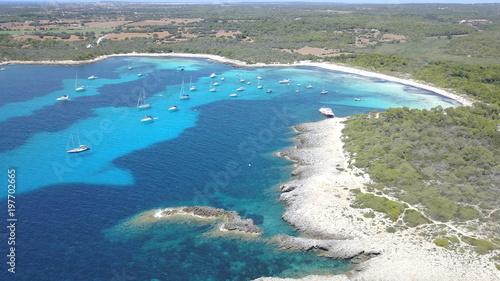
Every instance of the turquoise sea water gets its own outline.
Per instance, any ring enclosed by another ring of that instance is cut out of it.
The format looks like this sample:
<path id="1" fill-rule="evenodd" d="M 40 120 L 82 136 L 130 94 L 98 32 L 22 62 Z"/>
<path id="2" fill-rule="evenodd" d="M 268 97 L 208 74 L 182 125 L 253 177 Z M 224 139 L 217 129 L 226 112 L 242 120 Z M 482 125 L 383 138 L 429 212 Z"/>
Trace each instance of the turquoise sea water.
<path id="1" fill-rule="evenodd" d="M 300 235 L 280 219 L 284 207 L 278 200 L 278 185 L 290 177 L 291 163 L 274 156 L 275 152 L 293 144 L 291 126 L 298 123 L 321 120 L 318 107 L 330 106 L 338 117 L 395 107 L 430 108 L 439 105 L 446 107 L 459 105 L 454 101 L 424 90 L 386 81 L 311 67 L 269 68 L 238 68 L 204 59 L 141 57 L 115 57 L 97 63 L 80 66 L 9 65 L 0 75 L 0 154 L 2 189 L 0 211 L 2 237 L 8 237 L 7 170 L 16 170 L 15 216 L 16 221 L 16 274 L 8 273 L 8 241 L 0 240 L 1 255 L 0 280 L 248 280 L 262 276 L 296 277 L 311 273 L 326 274 L 344 272 L 350 269 L 349 261 L 333 261 L 308 253 L 279 250 L 269 238 L 279 234 Z M 194 222 L 161 223 L 147 230 L 139 229 L 126 233 L 113 227 L 141 212 L 161 207 L 204 205 L 238 211 L 242 217 L 253 219 L 264 232 L 263 239 L 245 239 L 210 235 L 213 225 Z M 78 154 L 65 153 L 77 130 L 82 144 L 91 145 L 91 150 Z M 144 91 L 152 108 L 142 111 L 136 108 L 138 97 Z M 185 93 L 192 97 L 188 100 L 178 100 L 184 82 Z M 157 120 L 146 124 L 139 120 L 150 114 Z M 70 101 L 55 101 L 63 95 L 70 95 Z M 171 112 L 166 109 L 176 104 L 180 110 Z M 86 91 L 76 92 L 75 87 L 84 85 Z M 292 79 L 290 84 L 279 84 L 282 79 Z M 330 92 L 325 95 L 319 94 L 323 87 Z M 190 84 L 197 86 L 197 91 L 189 91 Z M 87 80 L 90 75 L 98 76 L 96 80 Z"/>

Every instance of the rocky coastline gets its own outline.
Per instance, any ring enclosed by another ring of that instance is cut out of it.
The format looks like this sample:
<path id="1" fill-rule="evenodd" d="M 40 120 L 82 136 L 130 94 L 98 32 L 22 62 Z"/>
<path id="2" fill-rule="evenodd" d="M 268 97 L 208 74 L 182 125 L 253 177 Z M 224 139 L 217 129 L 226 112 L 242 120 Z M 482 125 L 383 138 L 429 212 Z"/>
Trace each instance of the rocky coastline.
<path id="1" fill-rule="evenodd" d="M 267 277 L 259 278 L 255 281 L 300 280 L 306 281 L 341 280 L 381 280 L 388 281 L 413 280 L 417 281 L 440 280 L 475 280 L 479 281 L 500 280 L 500 272 L 485 258 L 472 252 L 458 253 L 438 246 L 419 234 L 418 229 L 410 228 L 393 233 L 386 230 L 393 223 L 381 214 L 376 214 L 375 218 L 368 218 L 363 215 L 371 210 L 351 207 L 355 197 L 353 190 L 358 188 L 364 191 L 364 184 L 371 180 L 359 170 L 354 170 L 349 167 L 349 157 L 343 152 L 342 134 L 345 118 L 332 118 L 318 122 L 301 124 L 294 127 L 301 134 L 296 137 L 298 145 L 278 154 L 296 163 L 296 169 L 292 172 L 294 178 L 281 186 L 282 193 L 280 199 L 288 204 L 282 218 L 310 238 L 287 237 L 283 236 L 278 237 L 283 248 L 293 248 L 305 250 L 321 250 L 323 255 L 334 258 L 354 258 L 353 262 L 357 264 L 352 271 L 344 274 L 329 276 L 308 276 L 298 279 Z"/>

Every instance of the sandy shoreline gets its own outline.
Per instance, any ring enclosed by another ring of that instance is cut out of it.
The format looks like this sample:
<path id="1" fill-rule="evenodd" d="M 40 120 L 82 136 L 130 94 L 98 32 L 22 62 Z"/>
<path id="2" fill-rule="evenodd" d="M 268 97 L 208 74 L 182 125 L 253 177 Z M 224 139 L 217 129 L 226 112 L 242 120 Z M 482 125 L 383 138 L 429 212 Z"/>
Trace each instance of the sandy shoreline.
<path id="1" fill-rule="evenodd" d="M 422 228 L 398 229 L 397 233 L 388 233 L 386 227 L 395 224 L 378 212 L 374 218 L 368 218 L 363 215 L 372 210 L 350 207 L 355 198 L 352 190 L 358 188 L 365 192 L 364 184 L 370 181 L 369 177 L 358 170 L 348 168 L 349 157 L 343 152 L 342 132 L 344 118 L 334 118 L 312 123 L 299 124 L 294 128 L 301 133 L 297 138 L 298 145 L 279 154 L 297 163 L 293 179 L 281 186 L 282 193 L 280 199 L 288 204 L 282 217 L 301 232 L 315 237 L 330 241 L 338 241 L 340 248 L 345 247 L 353 248 L 367 253 L 374 252 L 379 254 L 359 264 L 352 272 L 331 276 L 309 276 L 299 279 L 259 278 L 258 281 L 299 280 L 315 281 L 326 280 L 358 280 L 409 281 L 448 280 L 479 281 L 500 280 L 500 272 L 487 257 L 479 255 L 472 251 L 461 253 L 436 246 L 429 238 L 419 235 Z"/>
<path id="2" fill-rule="evenodd" d="M 310 66 L 322 68 L 330 70 L 355 74 L 368 77 L 376 78 L 388 81 L 399 83 L 424 89 L 449 98 L 453 99 L 466 106 L 469 106 L 473 104 L 474 100 L 468 97 L 453 93 L 448 90 L 443 89 L 430 85 L 424 83 L 424 82 L 401 78 L 351 67 L 330 63 L 315 63 L 307 61 L 302 61 L 291 64 L 269 64 L 259 63 L 250 65 L 240 61 L 226 58 L 221 56 L 206 54 L 170 53 L 164 54 L 136 53 L 132 53 L 130 54 L 117 54 L 101 56 L 95 59 L 82 61 L 16 61 L 0 62 L 0 66 L 4 66 L 10 64 L 31 64 L 54 65 L 79 65 L 88 64 L 104 60 L 111 57 L 136 56 L 165 57 L 177 57 L 200 58 L 207 58 L 219 62 L 234 65 L 240 67 L 285 67 L 306 66 Z"/>

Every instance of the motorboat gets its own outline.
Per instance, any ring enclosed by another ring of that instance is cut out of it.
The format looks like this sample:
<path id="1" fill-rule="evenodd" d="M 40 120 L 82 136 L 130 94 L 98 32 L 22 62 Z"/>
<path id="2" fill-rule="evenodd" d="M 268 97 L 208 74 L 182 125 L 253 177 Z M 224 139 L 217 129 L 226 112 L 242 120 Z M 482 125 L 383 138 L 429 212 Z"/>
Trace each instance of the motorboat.
<path id="1" fill-rule="evenodd" d="M 327 116 L 328 117 L 334 117 L 334 114 L 331 108 L 323 107 L 322 106 L 319 110 L 319 112 L 323 115 Z"/>

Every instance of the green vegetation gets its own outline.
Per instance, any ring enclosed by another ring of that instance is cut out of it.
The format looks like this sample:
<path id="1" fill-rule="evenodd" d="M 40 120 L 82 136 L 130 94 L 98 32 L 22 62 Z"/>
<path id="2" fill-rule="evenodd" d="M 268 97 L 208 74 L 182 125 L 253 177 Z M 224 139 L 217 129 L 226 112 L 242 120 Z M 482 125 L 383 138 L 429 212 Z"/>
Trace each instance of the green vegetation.
<path id="1" fill-rule="evenodd" d="M 321 3 L 267 4 L 244 3 L 230 4 L 177 5 L 116 3 L 87 3 L 83 4 L 33 5 L 3 5 L 0 14 L 0 34 L 18 35 L 25 33 L 34 33 L 42 39 L 49 37 L 68 38 L 69 34 L 79 34 L 80 42 L 70 42 L 59 56 L 57 51 L 47 48 L 45 56 L 40 58 L 38 53 L 33 53 L 26 44 L 19 50 L 0 44 L 3 56 L 10 60 L 23 59 L 70 59 L 82 56 L 81 43 L 94 44 L 96 38 L 108 33 L 150 34 L 149 38 L 142 41 L 116 40 L 109 42 L 107 47 L 97 46 L 85 51 L 83 57 L 96 57 L 103 54 L 112 54 L 117 51 L 156 52 L 196 52 L 222 55 L 252 63 L 262 62 L 269 63 L 278 62 L 285 63 L 309 59 L 316 60 L 325 58 L 312 54 L 300 54 L 295 51 L 307 46 L 343 53 L 347 55 L 339 60 L 356 65 L 362 65 L 381 70 L 395 70 L 405 66 L 401 71 L 422 66 L 422 60 L 451 59 L 466 59 L 471 63 L 492 63 L 491 57 L 498 53 L 498 39 L 500 35 L 499 14 L 500 4 L 476 4 L 472 10 L 469 5 L 446 5 L 446 10 L 437 4 L 415 5 L 345 5 Z M 389 58 L 355 56 L 351 53 L 383 53 Z M 94 32 L 95 37 L 84 34 Z M 132 48 L 131 43 L 139 43 Z M 145 20 L 157 21 L 154 24 Z M 115 28 L 102 28 L 110 25 Z M 489 61 L 481 60 L 488 56 Z M 160 35 L 160 31 L 169 33 Z"/>
<path id="2" fill-rule="evenodd" d="M 433 242 L 438 246 L 443 247 L 448 249 L 449 247 L 449 243 L 447 239 L 439 238 L 435 238 Z"/>
<path id="3" fill-rule="evenodd" d="M 419 225 L 424 224 L 430 223 L 430 220 L 425 217 L 419 212 L 415 210 L 411 210 L 409 209 L 405 211 L 403 219 L 407 226 L 411 227 L 415 227 Z"/>
<path id="4" fill-rule="evenodd" d="M 386 231 L 389 233 L 395 233 L 397 231 L 396 228 L 395 228 L 391 226 L 390 226 L 386 228 Z"/>
<path id="5" fill-rule="evenodd" d="M 417 73 L 416 78 L 433 83 L 442 87 L 452 88 L 464 93 L 484 102 L 500 104 L 500 65 L 496 65 L 482 66 L 478 65 L 474 66 L 467 66 L 456 63 L 443 61 L 434 61 Z"/>
<path id="6" fill-rule="evenodd" d="M 460 37 L 453 41 L 449 43 L 450 53 L 455 54 L 463 56 L 479 57 L 483 57 L 498 58 L 498 54 L 500 54 L 500 28 L 491 28 L 482 32 L 477 32 L 473 33 L 468 36 L 464 37 Z"/>
<path id="7" fill-rule="evenodd" d="M 364 214 L 364 217 L 367 218 L 375 218 L 375 213 L 371 212 L 368 212 Z"/>
<path id="8" fill-rule="evenodd" d="M 407 65 L 407 60 L 401 57 L 397 56 L 393 56 L 377 54 L 368 54 L 364 55 L 360 54 L 351 54 L 349 55 L 342 55 L 333 59 L 336 63 L 337 62 L 347 63 L 354 66 L 360 66 L 366 68 L 373 69 L 379 71 L 387 70 L 388 71 L 395 71 L 400 70 Z"/>
<path id="9" fill-rule="evenodd" d="M 382 197 L 376 196 L 372 194 L 359 192 L 356 197 L 356 199 L 359 203 L 361 207 L 371 208 L 372 209 L 379 212 L 385 213 L 390 220 L 396 221 L 404 210 L 404 205 L 397 202 L 392 201 Z"/>
<path id="10" fill-rule="evenodd" d="M 482 255 L 487 253 L 493 250 L 498 249 L 500 248 L 499 246 L 487 240 L 483 239 L 478 239 L 470 237 L 464 236 L 461 240 L 475 247 L 475 251 L 480 254 Z"/>
<path id="11" fill-rule="evenodd" d="M 345 147 L 356 159 L 355 165 L 369 173 L 371 178 L 378 184 L 383 184 L 386 188 L 381 191 L 413 205 L 420 205 L 424 207 L 424 215 L 439 221 L 468 221 L 481 218 L 481 209 L 498 208 L 500 195 L 497 184 L 500 180 L 500 105 L 479 103 L 474 107 L 461 107 L 444 109 L 439 107 L 428 110 L 401 108 L 389 109 L 385 112 L 358 115 L 349 117 L 343 133 L 349 137 L 344 139 Z M 388 209 L 382 209 L 384 202 L 383 198 L 360 194 L 358 197 L 364 206 L 389 214 Z M 495 237 L 500 237 L 499 217 L 492 215 L 486 222 L 489 226 L 487 232 Z M 417 214 L 407 211 L 402 219 L 410 226 L 425 223 L 425 219 Z"/>

